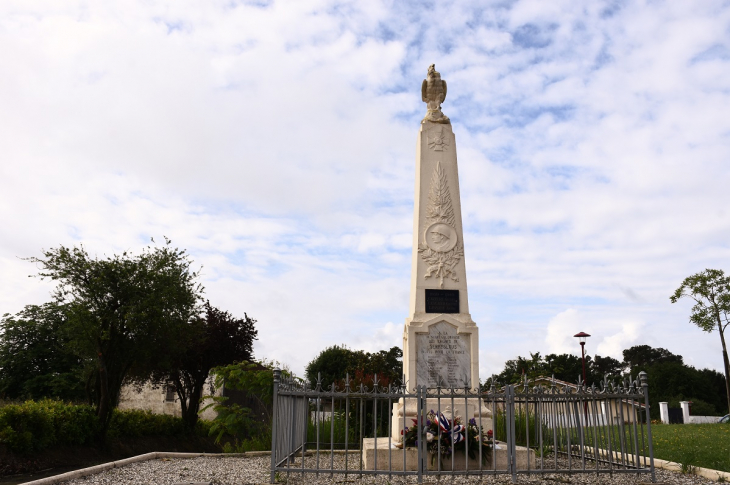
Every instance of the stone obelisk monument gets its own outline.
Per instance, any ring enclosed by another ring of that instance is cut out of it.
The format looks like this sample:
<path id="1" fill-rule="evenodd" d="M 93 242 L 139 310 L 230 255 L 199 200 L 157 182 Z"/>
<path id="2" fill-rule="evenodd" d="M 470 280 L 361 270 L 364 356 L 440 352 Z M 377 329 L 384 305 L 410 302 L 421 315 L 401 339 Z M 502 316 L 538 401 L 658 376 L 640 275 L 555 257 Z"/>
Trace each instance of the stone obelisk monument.
<path id="1" fill-rule="evenodd" d="M 441 106 L 446 96 L 447 86 L 432 64 L 422 85 L 422 100 L 427 103 L 427 113 L 421 124 L 416 149 L 416 165 L 412 267 L 409 314 L 405 322 L 403 337 L 403 366 L 407 387 L 410 391 L 418 386 L 465 389 L 476 389 L 479 383 L 478 329 L 469 312 L 459 185 L 455 138 L 449 118 L 442 113 Z M 415 415 L 415 409 L 404 409 L 401 402 L 394 406 L 394 417 L 402 421 L 403 411 L 408 416 Z M 469 418 L 478 413 L 475 401 L 465 410 L 454 409 L 454 413 Z M 398 437 L 400 429 L 394 425 L 393 436 Z"/>

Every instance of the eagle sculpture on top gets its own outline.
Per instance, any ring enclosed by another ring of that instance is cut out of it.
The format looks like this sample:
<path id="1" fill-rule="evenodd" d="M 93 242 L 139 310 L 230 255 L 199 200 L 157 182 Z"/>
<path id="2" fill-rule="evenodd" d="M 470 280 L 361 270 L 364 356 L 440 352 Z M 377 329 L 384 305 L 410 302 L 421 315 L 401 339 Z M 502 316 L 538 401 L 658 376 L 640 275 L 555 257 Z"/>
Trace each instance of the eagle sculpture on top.
<path id="1" fill-rule="evenodd" d="M 427 103 L 428 110 L 423 122 L 428 121 L 438 123 L 450 123 L 450 119 L 441 112 L 441 104 L 445 99 L 447 91 L 447 86 L 446 81 L 442 80 L 439 72 L 435 70 L 435 65 L 431 64 L 428 69 L 427 78 L 423 80 L 422 87 L 422 100 Z"/>

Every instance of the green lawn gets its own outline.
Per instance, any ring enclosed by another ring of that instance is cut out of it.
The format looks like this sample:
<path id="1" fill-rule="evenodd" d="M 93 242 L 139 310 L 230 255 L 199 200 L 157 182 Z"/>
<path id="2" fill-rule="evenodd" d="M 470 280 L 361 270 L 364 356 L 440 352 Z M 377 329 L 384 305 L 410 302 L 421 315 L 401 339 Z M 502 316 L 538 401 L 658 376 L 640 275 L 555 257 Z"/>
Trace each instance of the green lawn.
<path id="1" fill-rule="evenodd" d="M 662 424 L 660 425 L 652 425 L 652 432 L 655 458 L 718 470 L 730 472 L 730 424 L 706 424 L 672 425 Z"/>
<path id="2" fill-rule="evenodd" d="M 722 471 L 730 472 L 730 424 L 699 424 L 679 425 L 653 424 L 652 428 L 654 457 L 690 466 L 697 466 Z M 632 454 L 634 449 L 634 425 L 627 425 L 622 437 L 617 427 L 599 428 L 596 445 L 592 432 L 588 432 L 584 437 L 586 446 L 596 446 L 601 449 L 608 449 L 608 441 L 611 440 L 611 449 L 615 452 L 621 448 L 620 440 L 623 436 L 626 453 Z M 640 435 L 637 441 L 641 452 L 648 456 L 648 443 L 646 435 L 646 426 L 643 426 L 644 438 L 643 443 L 647 445 L 642 452 L 642 440 Z M 567 445 L 566 429 L 562 429 L 558 438 L 559 448 L 564 450 Z M 571 444 L 577 444 L 580 439 L 576 427 L 569 430 Z M 548 446 L 552 445 L 552 436 L 550 430 L 544 428 L 544 440 Z M 524 434 L 518 433 L 517 445 L 525 445 Z M 535 440 L 533 435 L 530 445 L 534 446 Z M 501 439 L 499 428 L 496 438 Z M 497 424 L 501 423 L 498 415 Z"/>

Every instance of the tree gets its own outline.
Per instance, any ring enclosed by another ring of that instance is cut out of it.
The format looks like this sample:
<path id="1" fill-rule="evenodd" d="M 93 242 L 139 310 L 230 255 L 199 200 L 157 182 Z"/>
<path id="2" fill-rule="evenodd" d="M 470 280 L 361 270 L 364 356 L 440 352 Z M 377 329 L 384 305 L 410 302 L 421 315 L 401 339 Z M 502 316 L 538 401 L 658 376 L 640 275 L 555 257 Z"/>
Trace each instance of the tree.
<path id="1" fill-rule="evenodd" d="M 348 373 L 351 379 L 357 377 L 359 382 L 367 383 L 371 383 L 373 378 L 376 374 L 380 386 L 399 383 L 402 379 L 402 350 L 398 347 L 393 347 L 389 350 L 384 350 L 374 353 L 365 352 L 361 350 L 351 350 L 346 347 L 334 345 L 325 349 L 306 366 L 306 378 L 310 385 L 315 386 L 319 375 L 324 389 L 335 383 L 341 383 Z"/>
<path id="2" fill-rule="evenodd" d="M 211 426 L 210 435 L 216 434 L 216 443 L 220 443 L 224 436 L 232 436 L 234 440 L 233 444 L 225 443 L 223 448 L 225 452 L 247 452 L 246 438 L 271 443 L 271 425 L 273 405 L 273 394 L 274 372 L 277 362 L 238 362 L 230 365 L 213 368 L 215 385 L 219 387 L 225 385 L 226 389 L 244 392 L 255 405 L 257 412 L 250 407 L 233 402 L 226 396 L 206 396 L 214 401 L 204 408 L 212 407 L 218 413 Z M 281 373 L 282 377 L 289 378 L 294 377 L 287 369 L 283 369 Z"/>
<path id="3" fill-rule="evenodd" d="M 722 397 L 724 389 L 724 380 L 722 374 L 708 369 L 699 370 L 676 361 L 667 361 L 665 362 L 656 362 L 645 367 L 637 367 L 636 371 L 643 370 L 647 372 L 650 396 L 653 402 L 662 402 L 677 403 L 681 401 L 703 402 L 712 406 L 714 410 L 706 415 L 714 415 L 722 410 L 724 406 L 724 401 Z M 652 417 L 658 417 L 658 406 L 651 406 Z M 698 409 L 693 409 L 694 412 L 699 413 Z"/>
<path id="4" fill-rule="evenodd" d="M 699 409 L 716 409 L 707 415 L 718 412 L 723 408 L 724 378 L 722 374 L 710 369 L 699 370 L 684 364 L 682 356 L 674 354 L 664 348 L 653 348 L 647 345 L 638 345 L 623 351 L 624 363 L 610 357 L 586 356 L 586 379 L 588 385 L 599 385 L 606 375 L 615 382 L 615 377 L 620 377 L 627 369 L 635 379 L 640 371 L 647 371 L 649 388 L 653 402 L 676 402 L 686 400 L 700 403 Z M 560 380 L 575 383 L 581 374 L 581 357 L 570 354 L 549 354 L 543 357 L 538 353 L 529 353 L 529 358 L 520 357 L 506 362 L 504 370 L 496 377 L 499 382 L 509 384 L 521 383 L 525 376 L 531 379 L 542 376 L 552 376 Z M 653 406 L 651 412 L 653 417 L 658 418 L 658 406 Z"/>
<path id="5" fill-rule="evenodd" d="M 600 381 L 603 376 L 618 376 L 622 374 L 625 368 L 625 364 L 609 356 L 607 357 L 603 357 L 599 355 L 596 355 L 593 362 L 592 371 L 594 378 L 594 382 Z"/>
<path id="6" fill-rule="evenodd" d="M 253 342 L 257 337 L 256 321 L 244 314 L 244 318 L 235 318 L 229 313 L 214 307 L 206 301 L 204 318 L 191 319 L 185 337 L 189 341 L 181 353 L 173 359 L 172 368 L 162 368 L 157 370 L 153 376 L 153 380 L 159 382 L 173 381 L 181 405 L 182 417 L 187 429 L 192 430 L 197 422 L 203 389 L 213 367 L 230 365 L 242 361 L 251 361 L 253 357 Z"/>
<path id="7" fill-rule="evenodd" d="M 571 354 L 549 354 L 545 356 L 545 365 L 546 371 L 543 375 L 553 375 L 558 379 L 569 382 L 577 383 L 579 379 L 583 379 L 583 366 L 582 357 Z M 589 384 L 595 382 L 593 368 L 593 362 L 590 355 L 585 355 L 586 383 Z"/>
<path id="8" fill-rule="evenodd" d="M 53 398 L 71 401 L 83 400 L 85 396 L 84 387 L 85 362 L 69 348 L 66 327 L 67 319 L 65 306 L 51 302 L 41 305 L 28 305 L 14 317 L 6 313 L 0 322 L 0 396 L 10 399 L 32 399 Z"/>
<path id="9" fill-rule="evenodd" d="M 163 247 L 146 247 L 138 257 L 127 252 L 104 258 L 91 257 L 83 246 L 70 248 L 62 246 L 43 252 L 43 258 L 27 258 L 40 266 L 38 276 L 58 281 L 54 294 L 57 303 L 66 305 L 67 309 L 69 343 L 79 357 L 92 362 L 94 372 L 87 383 L 91 391 L 101 426 L 101 437 L 105 436 L 113 409 L 118 403 L 120 390 L 125 379 L 131 376 L 149 376 L 150 369 L 158 366 L 161 360 L 176 354 L 170 351 L 177 343 L 177 338 L 199 312 L 202 288 L 196 281 L 198 274 L 191 269 L 191 261 L 184 251 L 172 247 L 168 239 Z"/>
<path id="10" fill-rule="evenodd" d="M 690 321 L 706 332 L 710 333 L 716 328 L 719 333 L 721 342 L 725 375 L 725 384 L 728 409 L 730 409 L 730 367 L 724 333 L 730 321 L 730 277 L 725 276 L 722 270 L 707 269 L 686 278 L 670 298 L 671 303 L 676 303 L 680 298 L 690 297 L 695 303 L 691 310 Z"/>
<path id="11" fill-rule="evenodd" d="M 384 386 L 397 383 L 403 379 L 402 368 L 402 359 L 403 353 L 401 348 L 393 346 L 390 350 L 383 350 L 373 353 L 365 353 L 365 361 L 359 366 L 366 375 L 377 375 L 379 383 Z"/>
<path id="12" fill-rule="evenodd" d="M 349 369 L 353 368 L 358 357 L 357 353 L 364 354 L 362 351 L 354 351 L 344 346 L 335 345 L 325 349 L 318 354 L 313 360 L 309 362 L 305 370 L 305 377 L 312 387 L 315 387 L 318 379 L 321 379 L 323 387 L 331 384 L 343 378 Z"/>
<path id="13" fill-rule="evenodd" d="M 622 351 L 624 364 L 629 368 L 629 371 L 633 374 L 638 373 L 633 369 L 640 368 L 644 368 L 656 363 L 662 363 L 675 362 L 683 365 L 683 357 L 679 355 L 674 354 L 668 350 L 663 348 L 654 348 L 648 345 L 638 345 Z"/>
<path id="14" fill-rule="evenodd" d="M 548 377 L 552 376 L 559 380 L 570 382 L 577 382 L 579 377 L 582 379 L 582 362 L 581 357 L 570 354 L 549 354 L 543 357 L 540 352 L 530 353 L 529 359 L 519 356 L 515 359 L 507 361 L 504 370 L 496 377 L 499 382 L 515 384 L 521 382 L 525 376 L 529 379 L 544 376 Z M 588 383 L 598 381 L 598 376 L 594 374 L 594 364 L 591 356 L 585 355 L 586 379 Z"/>

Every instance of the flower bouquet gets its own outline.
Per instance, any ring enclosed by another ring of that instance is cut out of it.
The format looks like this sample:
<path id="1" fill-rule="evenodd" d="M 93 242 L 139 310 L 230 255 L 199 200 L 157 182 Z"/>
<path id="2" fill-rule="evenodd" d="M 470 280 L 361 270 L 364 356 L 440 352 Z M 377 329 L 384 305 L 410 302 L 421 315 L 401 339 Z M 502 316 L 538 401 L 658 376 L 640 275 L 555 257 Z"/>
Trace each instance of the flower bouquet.
<path id="1" fill-rule="evenodd" d="M 452 453 L 468 451 L 469 458 L 476 460 L 479 456 L 479 447 L 481 439 L 482 462 L 486 464 L 491 459 L 492 430 L 484 432 L 481 426 L 478 426 L 474 418 L 470 419 L 466 425 L 462 424 L 461 416 L 457 416 L 450 420 L 442 413 L 431 410 L 423 418 L 424 427 L 421 434 L 427 442 L 426 446 L 433 464 L 437 455 L 440 459 L 450 457 Z M 417 419 L 412 419 L 413 426 L 404 428 L 401 432 L 405 446 L 418 446 L 419 438 Z"/>

